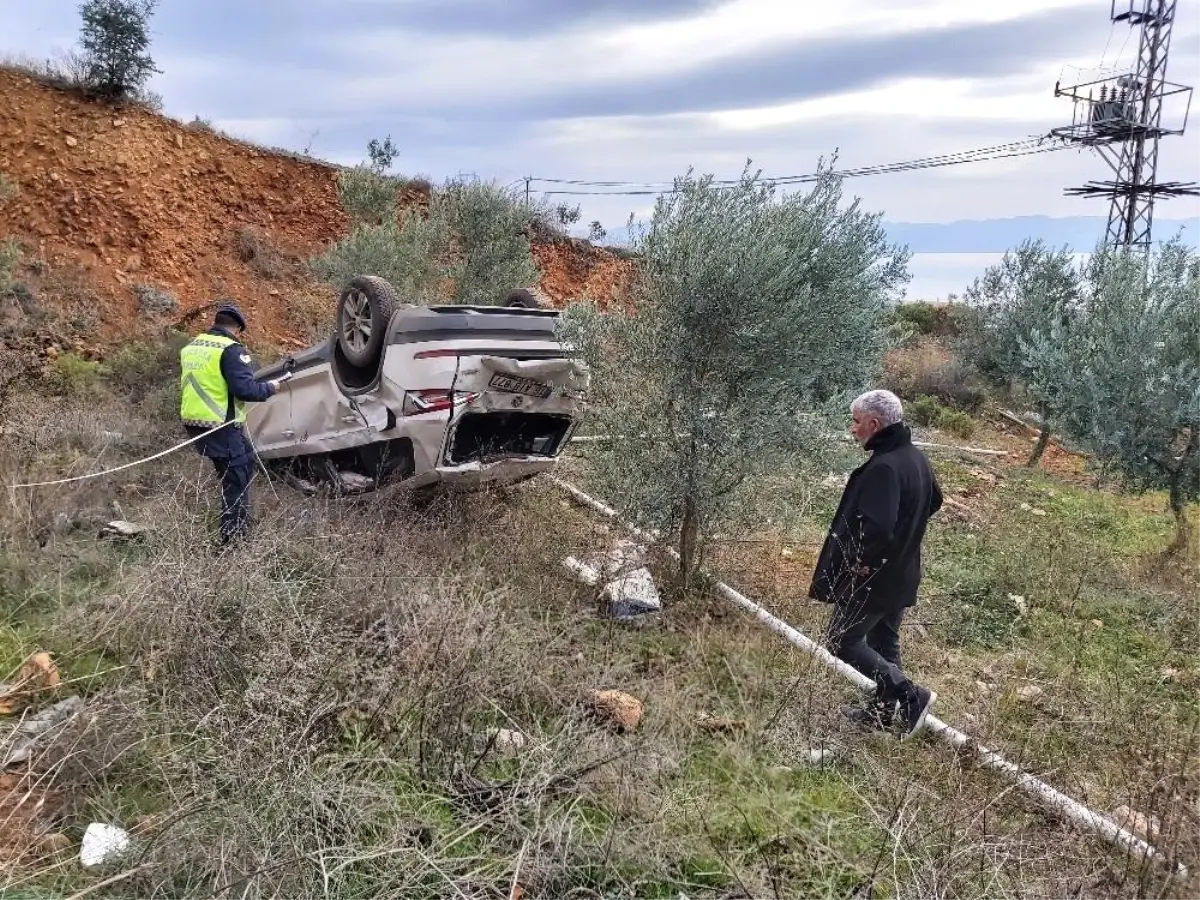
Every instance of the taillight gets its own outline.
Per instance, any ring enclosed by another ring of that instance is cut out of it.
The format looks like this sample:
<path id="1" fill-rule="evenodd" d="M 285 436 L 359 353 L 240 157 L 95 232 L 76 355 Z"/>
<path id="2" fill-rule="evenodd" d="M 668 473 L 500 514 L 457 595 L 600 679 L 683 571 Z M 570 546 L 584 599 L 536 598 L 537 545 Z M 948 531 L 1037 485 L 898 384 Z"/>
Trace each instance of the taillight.
<path id="1" fill-rule="evenodd" d="M 450 357 L 459 355 L 460 350 L 445 348 L 441 349 L 420 351 L 414 354 L 414 359 L 424 359 Z"/>
<path id="2" fill-rule="evenodd" d="M 406 392 L 402 406 L 402 415 L 409 416 L 425 414 L 448 410 L 464 404 L 469 403 L 480 395 L 476 393 L 456 391 L 452 395 L 450 390 L 443 388 L 427 389 Z"/>

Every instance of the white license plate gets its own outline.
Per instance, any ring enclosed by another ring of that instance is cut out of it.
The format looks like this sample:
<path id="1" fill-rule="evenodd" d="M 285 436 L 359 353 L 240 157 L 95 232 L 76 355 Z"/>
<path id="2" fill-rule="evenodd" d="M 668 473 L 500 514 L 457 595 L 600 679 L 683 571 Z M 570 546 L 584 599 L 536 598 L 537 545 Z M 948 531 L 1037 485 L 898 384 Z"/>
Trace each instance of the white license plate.
<path id="1" fill-rule="evenodd" d="M 538 398 L 545 398 L 550 396 L 552 390 L 549 385 L 529 378 L 516 377 L 502 373 L 495 373 L 490 379 L 489 386 L 496 390 L 509 393 L 521 394 Z"/>

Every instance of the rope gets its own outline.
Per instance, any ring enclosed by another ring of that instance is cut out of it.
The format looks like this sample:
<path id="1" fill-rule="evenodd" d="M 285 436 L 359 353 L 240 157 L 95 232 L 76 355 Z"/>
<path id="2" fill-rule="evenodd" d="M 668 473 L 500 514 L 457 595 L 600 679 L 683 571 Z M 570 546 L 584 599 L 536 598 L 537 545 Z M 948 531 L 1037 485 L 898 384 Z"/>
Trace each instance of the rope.
<path id="1" fill-rule="evenodd" d="M 171 454 L 227 427 L 234 422 L 229 421 L 199 435 L 151 456 L 110 469 L 85 475 L 49 481 L 25 484 L 16 484 L 11 486 L 13 490 L 25 488 L 32 488 L 52 486 L 72 483 L 113 474 L 118 472 L 136 467 Z"/>

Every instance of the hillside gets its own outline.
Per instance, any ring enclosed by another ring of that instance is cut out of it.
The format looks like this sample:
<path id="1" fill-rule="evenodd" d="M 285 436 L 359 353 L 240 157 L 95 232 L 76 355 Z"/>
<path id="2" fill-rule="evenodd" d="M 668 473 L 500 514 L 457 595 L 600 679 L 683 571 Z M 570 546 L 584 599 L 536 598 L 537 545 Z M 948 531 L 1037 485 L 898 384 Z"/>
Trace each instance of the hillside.
<path id="1" fill-rule="evenodd" d="M 66 325 L 44 335 L 46 340 L 99 343 L 187 318 L 221 296 L 235 296 L 252 316 L 251 339 L 283 347 L 306 342 L 314 318 L 333 313 L 329 288 L 311 281 L 301 262 L 345 233 L 349 224 L 337 200 L 335 165 L 258 147 L 137 108 L 114 110 L 38 82 L 16 70 L 0 69 L 0 171 L 18 183 L 19 196 L 0 210 L 0 234 L 16 236 L 25 246 L 27 266 L 20 276 Z M 559 239 L 533 247 L 546 295 L 559 304 L 585 290 L 607 299 L 627 266 L 611 252 L 577 240 Z M 156 296 L 149 287 L 177 297 L 177 306 L 140 302 L 138 296 Z"/>

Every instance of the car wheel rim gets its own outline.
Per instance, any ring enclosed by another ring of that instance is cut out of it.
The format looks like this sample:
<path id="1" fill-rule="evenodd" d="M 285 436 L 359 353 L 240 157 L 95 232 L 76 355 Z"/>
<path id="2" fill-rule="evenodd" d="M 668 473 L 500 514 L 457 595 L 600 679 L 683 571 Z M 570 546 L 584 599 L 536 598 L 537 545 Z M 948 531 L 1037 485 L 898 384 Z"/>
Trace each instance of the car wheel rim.
<path id="1" fill-rule="evenodd" d="M 358 290 L 348 295 L 343 302 L 343 338 L 348 347 L 355 352 L 360 352 L 365 349 L 371 337 L 372 327 L 369 303 L 366 297 Z"/>

